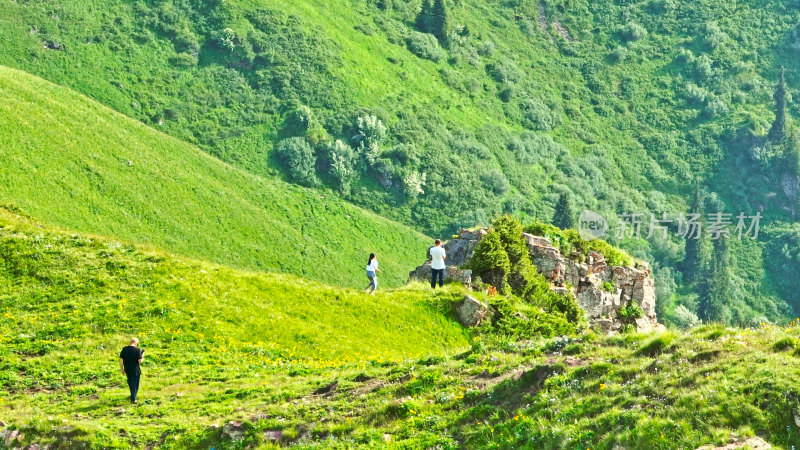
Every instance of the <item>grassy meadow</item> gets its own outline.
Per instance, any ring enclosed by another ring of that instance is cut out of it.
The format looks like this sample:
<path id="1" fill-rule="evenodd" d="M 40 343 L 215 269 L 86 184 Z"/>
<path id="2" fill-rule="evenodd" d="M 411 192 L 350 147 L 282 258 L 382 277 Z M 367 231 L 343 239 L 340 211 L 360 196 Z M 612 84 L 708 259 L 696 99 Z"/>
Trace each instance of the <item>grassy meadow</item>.
<path id="1" fill-rule="evenodd" d="M 291 395 L 283 386 L 299 378 L 311 380 L 333 370 L 365 370 L 406 359 L 454 354 L 469 348 L 466 333 L 456 322 L 437 311 L 436 304 L 454 299 L 458 292 L 446 291 L 434 302 L 423 288 L 381 291 L 372 297 L 359 290 L 330 287 L 290 275 L 244 272 L 114 241 L 59 231 L 4 210 L 0 210 L 0 284 L 2 367 L 0 371 L 0 417 L 33 427 L 37 436 L 55 418 L 67 417 L 76 430 L 74 444 L 85 439 L 95 445 L 137 445 L 155 441 L 164 433 L 201 429 L 230 415 L 232 408 L 256 408 L 258 403 Z M 125 381 L 118 371 L 117 354 L 132 334 L 139 337 L 146 352 L 143 404 L 125 415 Z M 118 434 L 120 429 L 128 429 L 128 436 Z M 43 434 L 33 441 L 47 442 Z"/>
<path id="2" fill-rule="evenodd" d="M 367 284 L 363 269 L 369 252 L 375 252 L 383 270 L 382 282 L 392 287 L 405 283 L 410 270 L 423 261 L 430 239 L 408 228 L 348 204 L 329 193 L 320 192 L 249 174 L 223 163 L 182 142 L 154 130 L 75 93 L 19 71 L 0 66 L 0 139 L 3 143 L 0 153 L 0 203 L 12 204 L 43 221 L 79 231 L 111 236 L 132 242 L 150 244 L 178 253 L 238 268 L 289 273 L 332 284 L 355 287 Z"/>
<path id="3" fill-rule="evenodd" d="M 3 436 L 15 429 L 22 434 L 12 445 L 37 443 L 55 448 L 272 448 L 291 444 L 299 448 L 454 448 L 609 449 L 619 445 L 629 448 L 675 449 L 727 443 L 737 437 L 760 436 L 779 448 L 789 449 L 800 440 L 800 432 L 792 419 L 800 407 L 799 375 L 800 319 L 782 327 L 765 325 L 745 330 L 707 325 L 684 332 L 601 336 L 587 330 L 570 337 L 524 340 L 478 329 L 469 333 L 450 318 L 449 309 L 465 292 L 453 285 L 434 293 L 418 285 L 384 291 L 373 297 L 356 290 L 329 287 L 288 275 L 244 272 L 101 238 L 61 231 L 4 209 L 0 211 L 0 301 L 3 306 L 0 321 L 0 416 L 6 424 Z M 123 376 L 118 373 L 117 352 L 134 333 L 146 350 L 139 405 L 129 405 Z"/>

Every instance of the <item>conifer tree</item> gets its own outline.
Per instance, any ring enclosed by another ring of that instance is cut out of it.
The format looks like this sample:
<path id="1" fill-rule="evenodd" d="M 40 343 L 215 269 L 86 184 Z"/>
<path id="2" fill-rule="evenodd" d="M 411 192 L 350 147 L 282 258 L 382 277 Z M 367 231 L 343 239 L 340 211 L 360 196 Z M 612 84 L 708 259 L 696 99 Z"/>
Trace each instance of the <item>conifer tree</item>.
<path id="1" fill-rule="evenodd" d="M 782 143 L 787 134 L 786 131 L 787 126 L 786 119 L 786 113 L 788 92 L 785 77 L 785 69 L 781 67 L 779 78 L 775 91 L 774 96 L 776 113 L 776 117 L 770 130 L 768 137 L 774 143 Z"/>
<path id="2" fill-rule="evenodd" d="M 421 9 L 417 16 L 416 21 L 416 26 L 418 30 L 425 33 L 429 33 L 432 31 L 433 15 L 433 4 L 432 0 L 423 0 L 422 2 Z"/>
<path id="3" fill-rule="evenodd" d="M 800 140 L 795 129 L 790 126 L 783 141 L 783 152 L 780 164 L 781 187 L 788 201 L 788 207 L 794 220 L 796 217 L 800 200 Z"/>
<path id="4" fill-rule="evenodd" d="M 703 278 L 700 283 L 700 293 L 698 309 L 698 316 L 705 321 L 729 323 L 731 319 L 731 314 L 729 306 L 734 302 L 733 291 L 728 242 L 726 236 L 721 236 L 713 242 L 713 255 L 710 262 L 706 265 L 706 269 Z"/>
<path id="5" fill-rule="evenodd" d="M 391 11 L 393 7 L 393 0 L 378 0 L 377 4 L 378 8 L 384 11 Z"/>
<path id="6" fill-rule="evenodd" d="M 693 283 L 697 278 L 703 266 L 704 257 L 703 252 L 702 239 L 695 236 L 693 232 L 692 235 L 687 235 L 685 239 L 685 255 L 682 266 L 684 279 L 687 283 Z M 699 214 L 702 218 L 703 208 L 703 199 L 699 185 L 696 181 L 693 198 L 689 213 L 693 215 Z"/>
<path id="7" fill-rule="evenodd" d="M 554 225 L 562 229 L 575 228 L 575 215 L 573 206 L 570 198 L 567 193 L 562 193 L 556 206 L 552 222 Z"/>
<path id="8" fill-rule="evenodd" d="M 431 23 L 431 27 L 430 31 L 439 41 L 444 46 L 447 42 L 448 36 L 450 29 L 449 12 L 445 0 L 433 0 Z"/>

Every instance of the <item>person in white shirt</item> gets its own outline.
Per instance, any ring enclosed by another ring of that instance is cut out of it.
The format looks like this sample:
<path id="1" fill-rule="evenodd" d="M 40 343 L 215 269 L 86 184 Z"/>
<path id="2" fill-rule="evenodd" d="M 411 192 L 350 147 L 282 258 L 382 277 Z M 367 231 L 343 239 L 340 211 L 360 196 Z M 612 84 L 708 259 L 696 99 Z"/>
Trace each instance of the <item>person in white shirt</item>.
<path id="1" fill-rule="evenodd" d="M 435 246 L 430 249 L 429 252 L 431 256 L 431 287 L 435 289 L 437 278 L 440 287 L 442 287 L 444 283 L 444 278 L 446 253 L 444 248 L 441 245 L 441 239 L 435 239 Z"/>
<path id="2" fill-rule="evenodd" d="M 374 253 L 371 253 L 369 257 L 368 262 L 366 268 L 367 276 L 370 281 L 369 285 L 366 287 L 365 291 L 369 292 L 373 296 L 378 285 L 377 273 L 381 272 L 378 266 L 378 262 Z"/>

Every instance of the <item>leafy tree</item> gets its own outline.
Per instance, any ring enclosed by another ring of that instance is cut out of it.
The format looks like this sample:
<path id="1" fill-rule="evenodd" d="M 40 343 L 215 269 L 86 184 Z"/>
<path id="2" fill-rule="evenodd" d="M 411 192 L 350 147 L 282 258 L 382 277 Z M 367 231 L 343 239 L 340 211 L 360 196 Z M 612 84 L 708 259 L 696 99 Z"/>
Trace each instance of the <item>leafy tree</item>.
<path id="1" fill-rule="evenodd" d="M 560 194 L 558 202 L 556 205 L 552 222 L 556 226 L 562 229 L 575 228 L 575 213 L 573 205 L 568 193 L 565 192 Z"/>
<path id="2" fill-rule="evenodd" d="M 424 193 L 424 188 L 427 176 L 425 172 L 420 173 L 415 171 L 410 171 L 402 178 L 404 190 L 404 193 L 411 198 L 415 198 L 419 195 Z"/>
<path id="3" fill-rule="evenodd" d="M 282 140 L 277 146 L 276 151 L 279 158 L 286 164 L 291 180 L 297 183 L 305 185 L 312 186 L 316 184 L 317 180 L 315 172 L 316 157 L 312 148 L 304 138 L 298 137 L 293 137 Z"/>
<path id="4" fill-rule="evenodd" d="M 382 144 L 387 135 L 387 128 L 380 119 L 373 115 L 364 115 L 357 118 L 356 123 L 356 133 L 351 139 L 358 149 L 366 163 L 371 167 L 377 162 L 381 155 L 382 151 Z"/>
<path id="5" fill-rule="evenodd" d="M 685 329 L 693 327 L 701 323 L 701 322 L 697 315 L 695 314 L 684 305 L 678 305 L 675 309 L 673 313 L 671 318 L 673 323 L 679 327 Z"/>
<path id="6" fill-rule="evenodd" d="M 327 144 L 325 149 L 326 157 L 329 167 L 329 173 L 337 190 L 341 193 L 346 195 L 350 193 L 351 186 L 357 174 L 356 167 L 356 155 L 352 148 L 340 140 L 336 140 Z"/>

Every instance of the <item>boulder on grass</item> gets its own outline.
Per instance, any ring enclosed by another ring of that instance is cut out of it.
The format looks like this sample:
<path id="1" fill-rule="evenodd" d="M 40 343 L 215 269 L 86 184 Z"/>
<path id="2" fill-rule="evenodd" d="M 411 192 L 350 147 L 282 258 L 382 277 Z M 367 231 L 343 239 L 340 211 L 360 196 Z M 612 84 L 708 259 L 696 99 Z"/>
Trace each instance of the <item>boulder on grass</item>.
<path id="1" fill-rule="evenodd" d="M 474 327 L 493 319 L 494 314 L 491 308 L 486 304 L 467 294 L 462 301 L 457 304 L 455 308 L 457 320 L 465 327 Z"/>

